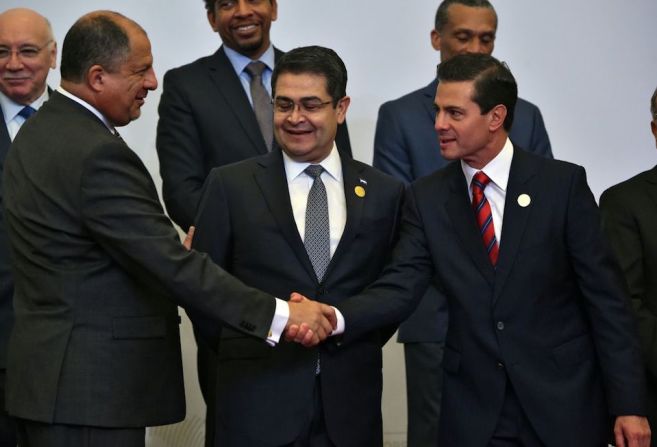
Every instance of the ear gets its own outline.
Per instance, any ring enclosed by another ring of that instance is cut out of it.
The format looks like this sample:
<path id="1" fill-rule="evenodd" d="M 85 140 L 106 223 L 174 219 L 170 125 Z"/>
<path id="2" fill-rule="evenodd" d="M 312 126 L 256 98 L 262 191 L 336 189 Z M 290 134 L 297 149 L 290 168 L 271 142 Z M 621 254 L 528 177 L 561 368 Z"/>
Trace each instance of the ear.
<path id="1" fill-rule="evenodd" d="M 277 17 L 277 1 L 275 0 L 271 0 L 272 10 L 271 19 L 272 21 L 276 21 Z"/>
<path id="2" fill-rule="evenodd" d="M 655 138 L 657 145 L 657 124 L 656 120 L 652 120 L 654 121 L 651 121 L 651 130 Z"/>
<path id="3" fill-rule="evenodd" d="M 491 132 L 495 132 L 502 128 L 507 115 L 507 110 L 506 106 L 500 104 L 495 106 L 492 110 L 488 112 L 490 119 L 489 125 L 489 129 Z"/>
<path id="4" fill-rule="evenodd" d="M 437 30 L 433 29 L 430 34 L 432 47 L 437 51 L 440 51 L 440 47 L 441 39 L 439 32 Z"/>
<path id="5" fill-rule="evenodd" d="M 343 97 L 338 103 L 336 107 L 337 121 L 340 124 L 344 123 L 346 116 L 347 110 L 350 104 L 350 97 L 348 96 Z"/>
<path id="6" fill-rule="evenodd" d="M 56 69 L 57 67 L 57 43 L 53 41 L 52 47 L 50 51 L 50 68 L 52 69 Z"/>
<path id="7" fill-rule="evenodd" d="M 207 11 L 207 18 L 209 23 L 211 27 L 214 32 L 218 32 L 218 28 L 216 24 L 216 14 L 214 10 L 212 11 Z"/>
<path id="8" fill-rule="evenodd" d="M 106 72 L 101 65 L 92 65 L 87 72 L 86 78 L 87 84 L 92 91 L 99 93 L 103 91 L 105 87 L 105 80 Z"/>

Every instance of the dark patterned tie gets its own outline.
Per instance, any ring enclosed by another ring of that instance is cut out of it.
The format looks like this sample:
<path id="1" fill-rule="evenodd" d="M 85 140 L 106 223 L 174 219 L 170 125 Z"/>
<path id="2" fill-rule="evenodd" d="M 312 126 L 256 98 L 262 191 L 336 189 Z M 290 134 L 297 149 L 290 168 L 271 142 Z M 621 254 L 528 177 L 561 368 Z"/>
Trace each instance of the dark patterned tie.
<path id="1" fill-rule="evenodd" d="M 313 183 L 308 196 L 305 220 L 305 224 L 304 245 L 308 254 L 319 282 L 323 279 L 326 269 L 330 261 L 330 237 L 329 220 L 326 190 L 320 176 L 324 170 L 321 165 L 310 165 L 305 169 L 305 173 L 314 179 Z"/>
<path id="2" fill-rule="evenodd" d="M 474 175 L 471 186 L 473 199 L 472 203 L 477 223 L 480 229 L 483 242 L 488 254 L 489 259 L 494 267 L 497 263 L 499 251 L 499 247 L 496 239 L 491 209 L 490 205 L 484 194 L 484 190 L 490 182 L 490 178 L 480 170 Z"/>
<path id="3" fill-rule="evenodd" d="M 273 108 L 270 95 L 262 83 L 262 74 L 266 67 L 264 63 L 260 61 L 255 61 L 248 64 L 245 69 L 250 76 L 250 89 L 255 115 L 264 139 L 268 150 L 272 149 L 273 129 Z"/>
<path id="4" fill-rule="evenodd" d="M 18 117 L 19 116 L 23 117 L 26 120 L 30 118 L 36 111 L 34 108 L 28 105 L 28 106 L 23 107 L 18 113 Z"/>

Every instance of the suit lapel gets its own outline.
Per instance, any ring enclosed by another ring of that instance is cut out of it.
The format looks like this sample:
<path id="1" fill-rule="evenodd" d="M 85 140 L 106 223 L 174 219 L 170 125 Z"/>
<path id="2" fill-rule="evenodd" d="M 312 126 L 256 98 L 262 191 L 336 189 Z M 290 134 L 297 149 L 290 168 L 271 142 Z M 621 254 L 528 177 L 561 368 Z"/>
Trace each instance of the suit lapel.
<path id="1" fill-rule="evenodd" d="M 266 154 L 268 151 L 266 146 L 256 119 L 255 114 L 240 81 L 222 47 L 213 56 L 208 59 L 208 67 L 210 72 L 210 76 L 219 91 L 224 97 L 243 128 L 254 149 L 257 154 Z"/>
<path id="2" fill-rule="evenodd" d="M 11 141 L 9 135 L 8 130 L 5 123 L 4 114 L 0 107 L 0 167 L 4 162 L 4 160 L 7 154 Z"/>
<path id="3" fill-rule="evenodd" d="M 435 122 L 435 114 L 434 103 L 438 81 L 434 80 L 428 85 L 423 89 L 423 105 L 425 110 L 430 118 L 431 122 Z"/>
<path id="4" fill-rule="evenodd" d="M 260 159 L 259 163 L 262 169 L 255 174 L 255 180 L 259 187 L 271 213 L 292 250 L 312 278 L 316 278 L 314 270 L 299 234 L 293 214 L 282 155 L 280 151 L 274 151 Z"/>
<path id="5" fill-rule="evenodd" d="M 326 279 L 337 264 L 339 266 L 339 259 L 345 255 L 360 227 L 360 223 L 364 206 L 367 199 L 367 194 L 363 197 L 359 197 L 354 191 L 357 186 L 363 187 L 367 193 L 367 180 L 361 175 L 364 168 L 356 163 L 350 158 L 341 156 L 346 209 L 346 221 L 343 233 L 338 245 L 325 274 Z"/>
<path id="6" fill-rule="evenodd" d="M 460 163 L 456 162 L 451 164 L 446 169 L 450 169 L 450 193 L 446 205 L 448 215 L 452 222 L 454 230 L 463 246 L 465 251 L 471 258 L 477 268 L 492 287 L 495 281 L 495 272 L 488 257 L 478 229 L 473 210 L 471 204 L 464 175 L 463 174 Z"/>
<path id="7" fill-rule="evenodd" d="M 533 159 L 520 149 L 514 147 L 514 154 L 511 166 L 506 194 L 500 249 L 496 272 L 494 302 L 498 299 L 515 261 L 529 217 L 536 202 L 538 185 L 535 181 L 537 166 Z M 525 206 L 521 206 L 518 199 L 523 193 L 527 195 L 532 202 Z"/>

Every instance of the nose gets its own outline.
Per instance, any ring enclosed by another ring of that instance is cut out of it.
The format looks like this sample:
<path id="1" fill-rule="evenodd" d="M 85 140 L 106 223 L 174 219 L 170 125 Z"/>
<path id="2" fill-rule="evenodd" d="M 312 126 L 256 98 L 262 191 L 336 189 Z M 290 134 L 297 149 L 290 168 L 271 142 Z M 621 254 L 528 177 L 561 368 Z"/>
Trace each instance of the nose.
<path id="1" fill-rule="evenodd" d="M 434 124 L 434 128 L 436 132 L 440 132 L 446 130 L 447 128 L 447 122 L 445 118 L 445 113 L 443 112 L 437 111 L 439 112 L 436 112 Z"/>
<path id="2" fill-rule="evenodd" d="M 150 68 L 148 72 L 146 74 L 144 80 L 144 88 L 148 90 L 154 90 L 157 88 L 158 84 L 157 78 L 153 68 Z"/>
<path id="3" fill-rule="evenodd" d="M 7 62 L 6 67 L 11 70 L 18 70 L 22 68 L 23 64 L 22 60 L 19 56 L 19 52 L 17 51 L 11 51 Z"/>
<path id="4" fill-rule="evenodd" d="M 299 105 L 294 103 L 292 111 L 288 114 L 287 120 L 291 123 L 296 125 L 304 120 L 305 120 L 305 116 L 302 112 L 301 114 L 301 109 Z"/>
<path id="5" fill-rule="evenodd" d="M 243 16 L 250 15 L 252 12 L 251 8 L 247 0 L 238 0 L 236 8 L 235 14 L 239 16 Z"/>

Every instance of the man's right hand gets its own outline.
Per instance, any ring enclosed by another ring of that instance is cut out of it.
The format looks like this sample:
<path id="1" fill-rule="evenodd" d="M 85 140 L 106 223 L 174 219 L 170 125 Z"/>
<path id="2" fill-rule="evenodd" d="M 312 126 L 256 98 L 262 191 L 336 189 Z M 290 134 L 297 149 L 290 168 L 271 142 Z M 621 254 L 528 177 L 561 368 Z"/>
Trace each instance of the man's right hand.
<path id="1" fill-rule="evenodd" d="M 326 339 L 337 326 L 337 320 L 333 308 L 325 304 L 310 300 L 294 292 L 288 302 L 290 312 L 285 335 L 286 340 L 298 342 L 307 347 L 314 346 Z"/>

